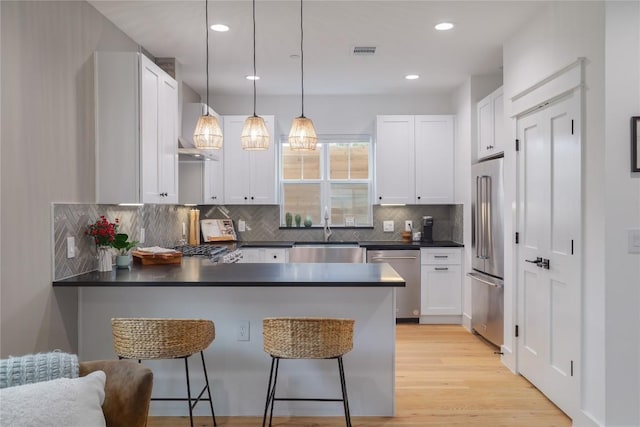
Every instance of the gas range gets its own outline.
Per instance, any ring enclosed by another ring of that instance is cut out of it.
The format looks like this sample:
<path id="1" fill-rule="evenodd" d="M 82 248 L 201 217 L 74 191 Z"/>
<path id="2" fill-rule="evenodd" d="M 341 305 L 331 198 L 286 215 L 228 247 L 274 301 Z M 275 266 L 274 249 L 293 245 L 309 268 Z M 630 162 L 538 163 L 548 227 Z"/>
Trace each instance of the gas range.
<path id="1" fill-rule="evenodd" d="M 202 244 L 200 245 L 182 245 L 174 247 L 174 249 L 182 252 L 183 256 L 195 256 L 206 257 L 215 263 L 237 263 L 242 257 L 242 252 L 239 250 L 230 251 L 227 247 L 208 244 Z"/>

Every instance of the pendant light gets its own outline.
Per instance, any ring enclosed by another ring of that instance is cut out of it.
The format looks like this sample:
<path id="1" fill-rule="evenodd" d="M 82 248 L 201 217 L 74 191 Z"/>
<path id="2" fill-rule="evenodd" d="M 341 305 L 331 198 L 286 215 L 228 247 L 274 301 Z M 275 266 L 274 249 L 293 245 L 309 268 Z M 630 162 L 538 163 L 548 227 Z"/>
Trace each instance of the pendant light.
<path id="1" fill-rule="evenodd" d="M 217 118 L 209 113 L 209 38 L 208 15 L 208 0 L 205 0 L 205 10 L 206 50 L 206 104 L 205 108 L 206 110 L 198 120 L 194 133 L 194 144 L 196 148 L 203 149 L 221 149 L 223 142 L 223 134 Z"/>
<path id="2" fill-rule="evenodd" d="M 255 0 L 253 0 L 253 85 L 253 116 L 248 117 L 245 122 L 242 130 L 241 137 L 242 148 L 245 150 L 265 150 L 269 148 L 269 134 L 263 118 L 256 115 L 256 82 L 257 78 L 256 69 L 256 34 L 255 27 L 256 23 L 255 16 Z"/>
<path id="3" fill-rule="evenodd" d="M 294 119 L 289 134 L 288 140 L 291 150 L 310 151 L 315 150 L 317 142 L 317 137 L 312 120 L 304 116 L 304 64 L 303 41 L 303 2 L 300 0 L 300 31 L 301 35 L 300 39 L 301 63 L 301 116 Z"/>

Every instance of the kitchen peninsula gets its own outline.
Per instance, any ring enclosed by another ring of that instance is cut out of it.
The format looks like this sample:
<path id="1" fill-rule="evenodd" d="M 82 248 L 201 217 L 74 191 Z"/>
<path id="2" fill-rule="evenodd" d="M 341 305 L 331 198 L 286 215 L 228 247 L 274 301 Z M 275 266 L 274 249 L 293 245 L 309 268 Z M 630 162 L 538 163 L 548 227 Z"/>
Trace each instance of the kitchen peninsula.
<path id="1" fill-rule="evenodd" d="M 354 350 L 345 356 L 345 368 L 351 411 L 353 416 L 393 416 L 395 412 L 395 287 L 405 286 L 404 280 L 388 264 L 213 264 L 205 258 L 184 258 L 181 265 L 146 266 L 134 265 L 130 268 L 103 273 L 93 272 L 53 282 L 54 288 L 78 287 L 79 356 L 81 360 L 115 358 L 112 346 L 110 318 L 118 317 L 206 318 L 215 321 L 216 339 L 204 353 L 213 389 L 216 414 L 224 416 L 260 416 L 264 408 L 270 359 L 262 350 L 262 318 L 273 316 L 339 317 L 355 319 Z M 340 387 L 334 361 L 316 360 L 301 360 L 290 364 L 280 373 L 279 394 L 303 396 L 309 394 L 330 397 L 339 396 Z M 154 373 L 154 394 L 158 396 L 184 395 L 183 366 L 180 362 L 162 361 L 146 361 Z M 275 415 L 338 416 L 342 414 L 342 405 L 290 402 L 275 406 Z M 152 405 L 151 415 L 187 415 L 187 409 L 179 401 Z M 199 362 L 194 357 L 192 383 L 194 390 L 199 384 Z M 205 407 L 195 408 L 196 415 L 206 415 Z M 241 330 L 248 322 L 249 330 Z"/>

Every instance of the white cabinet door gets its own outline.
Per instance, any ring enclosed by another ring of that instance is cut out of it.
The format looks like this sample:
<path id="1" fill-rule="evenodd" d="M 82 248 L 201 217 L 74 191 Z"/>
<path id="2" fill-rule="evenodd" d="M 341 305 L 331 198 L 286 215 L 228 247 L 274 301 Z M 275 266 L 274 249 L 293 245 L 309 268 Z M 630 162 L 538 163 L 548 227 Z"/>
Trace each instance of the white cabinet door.
<path id="1" fill-rule="evenodd" d="M 461 270 L 460 265 L 421 265 L 421 280 L 423 285 L 421 295 L 421 315 L 460 315 L 462 311 L 461 284 Z"/>
<path id="2" fill-rule="evenodd" d="M 415 203 L 423 204 L 454 203 L 454 117 L 450 115 L 423 115 L 415 117 L 415 184 L 416 190 Z"/>
<path id="3" fill-rule="evenodd" d="M 96 120 L 96 202 L 108 204 L 127 203 L 178 203 L 178 166 L 177 145 L 178 103 L 176 82 L 145 56 L 135 52 L 95 52 Z"/>
<path id="4" fill-rule="evenodd" d="M 276 204 L 276 143 L 274 139 L 274 116 L 263 116 L 271 137 L 271 142 L 268 150 L 260 151 L 247 151 L 242 149 L 240 138 L 243 125 L 247 116 L 224 116 L 224 202 L 228 204 Z"/>
<path id="5" fill-rule="evenodd" d="M 413 204 L 415 199 L 414 146 L 415 131 L 414 116 L 397 116 L 377 116 L 376 143 L 376 189 L 375 204 Z"/>
<path id="6" fill-rule="evenodd" d="M 158 141 L 159 161 L 159 176 L 161 199 L 161 203 L 167 203 L 174 204 L 178 202 L 178 189 L 179 187 L 178 164 L 178 91 L 177 82 L 165 73 L 163 73 L 160 87 L 158 111 L 159 113 L 159 137 Z"/>
<path id="7" fill-rule="evenodd" d="M 242 248 L 241 250 L 242 254 L 242 258 L 237 263 L 258 263 L 262 262 L 262 256 L 260 248 Z"/>
<path id="8" fill-rule="evenodd" d="M 504 106 L 503 87 L 501 87 L 492 94 L 494 129 L 494 140 L 491 155 L 503 153 L 507 138 L 504 114 Z"/>
<path id="9" fill-rule="evenodd" d="M 506 133 L 504 122 L 503 87 L 500 87 L 477 103 L 478 147 L 478 159 L 494 156 L 500 153 L 504 152 L 504 148 Z"/>
<path id="10" fill-rule="evenodd" d="M 221 154 L 218 161 L 214 161 L 212 160 L 204 162 L 204 204 L 224 204 L 224 192 L 223 179 L 224 175 L 223 170 L 223 157 Z"/>
<path id="11" fill-rule="evenodd" d="M 460 316 L 462 312 L 462 281 L 461 248 L 421 248 L 421 315 L 453 315 Z"/>

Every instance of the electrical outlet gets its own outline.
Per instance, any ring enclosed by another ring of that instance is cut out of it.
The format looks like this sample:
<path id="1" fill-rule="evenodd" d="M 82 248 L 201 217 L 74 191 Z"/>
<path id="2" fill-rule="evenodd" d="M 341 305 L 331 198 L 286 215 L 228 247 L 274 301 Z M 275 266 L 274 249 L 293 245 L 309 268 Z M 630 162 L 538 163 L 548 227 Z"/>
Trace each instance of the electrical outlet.
<path id="1" fill-rule="evenodd" d="M 142 228 L 140 230 L 140 236 L 139 241 L 140 243 L 144 243 L 145 241 L 145 230 L 146 229 Z"/>
<path id="2" fill-rule="evenodd" d="M 250 322 L 247 320 L 239 320 L 237 326 L 237 330 L 236 335 L 237 341 L 249 341 L 250 339 Z"/>
<path id="3" fill-rule="evenodd" d="M 405 231 L 407 231 L 411 232 L 413 228 L 412 224 L 412 220 L 405 220 Z"/>
<path id="4" fill-rule="evenodd" d="M 393 232 L 394 230 L 394 221 L 392 220 L 387 220 L 383 221 L 383 231 L 386 232 Z"/>
<path id="5" fill-rule="evenodd" d="M 74 258 L 76 254 L 75 253 L 75 238 L 72 236 L 68 236 L 66 239 L 67 258 Z"/>
<path id="6" fill-rule="evenodd" d="M 246 222 L 242 219 L 238 221 L 238 231 L 241 232 L 245 232 L 246 230 Z"/>

